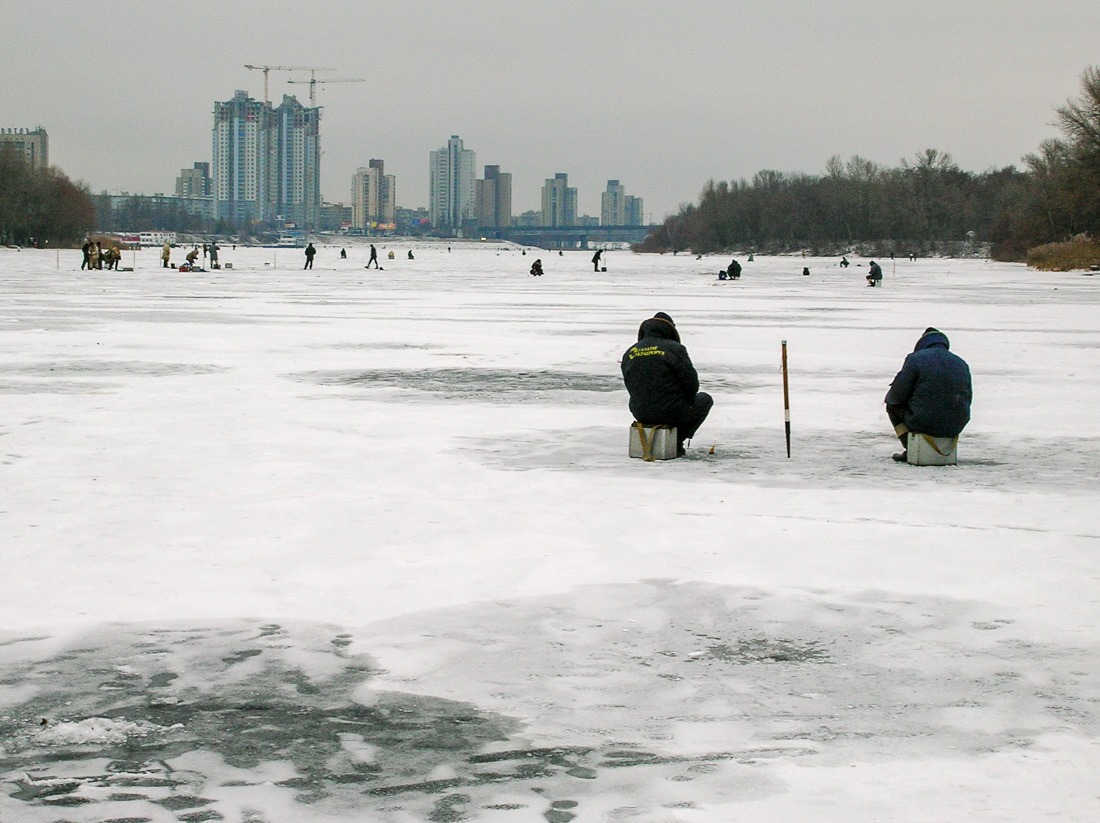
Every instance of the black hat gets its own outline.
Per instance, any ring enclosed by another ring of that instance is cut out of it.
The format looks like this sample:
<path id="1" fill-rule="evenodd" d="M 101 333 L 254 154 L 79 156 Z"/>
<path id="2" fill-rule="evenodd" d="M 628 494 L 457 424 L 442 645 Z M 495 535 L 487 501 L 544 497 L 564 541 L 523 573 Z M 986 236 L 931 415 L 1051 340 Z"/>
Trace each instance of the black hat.
<path id="1" fill-rule="evenodd" d="M 937 329 L 933 327 L 929 327 L 924 331 L 922 336 L 934 333 L 942 333 Z"/>
<path id="2" fill-rule="evenodd" d="M 671 317 L 667 313 L 661 312 L 657 312 L 654 316 L 654 318 L 663 320 L 674 326 L 675 324 Z"/>

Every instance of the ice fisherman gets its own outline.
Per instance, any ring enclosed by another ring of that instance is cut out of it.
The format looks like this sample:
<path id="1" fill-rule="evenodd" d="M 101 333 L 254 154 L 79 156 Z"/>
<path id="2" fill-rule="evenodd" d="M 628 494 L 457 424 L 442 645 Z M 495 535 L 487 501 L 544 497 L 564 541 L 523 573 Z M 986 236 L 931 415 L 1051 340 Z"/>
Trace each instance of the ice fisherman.
<path id="1" fill-rule="evenodd" d="M 162 247 L 161 253 L 162 267 L 164 268 L 168 268 L 170 259 L 171 249 L 170 243 L 165 242 Z"/>
<path id="2" fill-rule="evenodd" d="M 598 249 L 595 253 L 591 261 L 593 263 L 595 272 L 599 272 L 600 268 L 600 264 L 602 256 L 602 249 Z"/>
<path id="3" fill-rule="evenodd" d="M 91 269 L 90 260 L 90 254 L 91 240 L 86 239 L 81 248 L 83 257 L 81 266 L 81 270 L 87 269 Z"/>
<path id="4" fill-rule="evenodd" d="M 380 268 L 378 260 L 377 250 L 374 244 L 370 244 L 370 255 L 368 263 L 365 267 L 370 268 L 371 263 L 373 263 L 376 269 Z"/>
<path id="5" fill-rule="evenodd" d="M 873 287 L 880 284 L 883 278 L 882 268 L 873 260 L 869 264 L 869 273 L 866 277 L 869 286 Z"/>
<path id="6" fill-rule="evenodd" d="M 623 378 L 630 396 L 629 408 L 636 421 L 648 426 L 661 424 L 677 427 L 678 456 L 685 454 L 684 442 L 691 439 L 707 417 L 713 406 L 713 398 L 705 392 L 700 392 L 698 375 L 684 346 L 672 318 L 664 312 L 659 312 L 640 324 L 637 342 L 624 353 L 621 363 Z"/>
<path id="7" fill-rule="evenodd" d="M 530 269 L 530 274 L 534 276 L 543 276 L 543 270 L 542 266 L 541 259 L 536 259 L 533 263 Z"/>
<path id="8" fill-rule="evenodd" d="M 741 264 L 736 259 L 732 259 L 727 271 L 727 278 L 734 280 L 739 279 L 742 269 Z"/>
<path id="9" fill-rule="evenodd" d="M 892 456 L 895 461 L 906 462 L 909 433 L 922 433 L 932 437 L 953 438 L 960 434 L 969 421 L 972 396 L 972 383 L 969 367 L 963 359 L 950 351 L 947 335 L 929 326 L 918 340 L 912 353 L 906 356 L 902 368 L 893 380 L 885 399 L 887 415 L 903 447 L 903 451 Z"/>
<path id="10" fill-rule="evenodd" d="M 218 255 L 219 247 L 215 241 L 212 241 L 209 245 L 209 249 L 210 263 L 212 268 L 220 268 Z"/>
<path id="11" fill-rule="evenodd" d="M 340 253 L 340 258 L 343 259 L 347 259 L 347 253 L 345 248 L 341 248 Z"/>
<path id="12" fill-rule="evenodd" d="M 199 255 L 199 251 L 197 245 L 187 254 L 185 258 L 189 266 L 193 269 L 195 268 L 197 259 Z"/>
<path id="13" fill-rule="evenodd" d="M 311 242 L 307 244 L 307 245 L 304 251 L 305 257 L 305 262 L 304 269 L 312 269 L 316 250 Z"/>

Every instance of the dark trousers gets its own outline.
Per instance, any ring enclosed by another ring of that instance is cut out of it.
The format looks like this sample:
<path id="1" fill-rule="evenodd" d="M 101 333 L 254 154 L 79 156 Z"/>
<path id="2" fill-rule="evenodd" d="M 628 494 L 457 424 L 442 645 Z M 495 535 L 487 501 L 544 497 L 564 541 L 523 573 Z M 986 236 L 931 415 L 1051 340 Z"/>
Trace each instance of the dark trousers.
<path id="1" fill-rule="evenodd" d="M 311 269 L 313 266 L 313 257 L 307 257 L 304 269 Z"/>
<path id="2" fill-rule="evenodd" d="M 691 439 L 708 416 L 714 404 L 713 398 L 705 392 L 698 392 L 693 403 L 683 405 L 675 412 L 671 414 L 652 416 L 643 415 L 641 420 L 636 412 L 634 418 L 645 425 L 656 425 L 660 424 L 677 427 L 678 442 L 681 447 L 685 440 Z"/>
<path id="3" fill-rule="evenodd" d="M 888 417 L 902 446 L 907 448 L 908 434 L 910 430 L 904 421 L 904 416 L 906 411 L 905 407 L 897 405 L 887 405 L 886 409 Z"/>
<path id="4" fill-rule="evenodd" d="M 680 412 L 674 420 L 668 422 L 678 428 L 678 438 L 681 444 L 686 440 L 691 439 L 706 419 L 714 404 L 713 398 L 705 392 L 698 392 L 695 397 L 693 404 Z"/>

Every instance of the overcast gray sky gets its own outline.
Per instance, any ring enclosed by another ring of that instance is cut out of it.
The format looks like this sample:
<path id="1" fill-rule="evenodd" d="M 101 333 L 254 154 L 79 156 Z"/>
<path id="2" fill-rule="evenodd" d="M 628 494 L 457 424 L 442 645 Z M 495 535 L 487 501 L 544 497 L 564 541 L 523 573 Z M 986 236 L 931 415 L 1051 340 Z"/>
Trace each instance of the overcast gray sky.
<path id="1" fill-rule="evenodd" d="M 322 187 L 325 200 L 348 203 L 351 175 L 375 156 L 397 177 L 398 206 L 427 205 L 428 153 L 457 133 L 477 155 L 478 168 L 495 163 L 513 174 L 513 211 L 539 207 L 539 187 L 556 172 L 568 172 L 582 212 L 599 215 L 599 196 L 609 178 L 620 178 L 629 194 L 644 197 L 647 219 L 660 220 L 684 201 L 694 201 L 706 180 L 749 177 L 760 168 L 820 174 L 831 155 L 859 155 L 889 166 L 927 147 L 949 152 L 963 168 L 978 171 L 1014 163 L 1055 134 L 1053 108 L 1078 93 L 1081 71 L 1100 62 L 1100 3 L 1095 0 L 964 0 L 796 2 L 792 0 L 495 2 L 491 0 L 294 0 L 43 0 L 37 3 L 1 0 L 5 29 L 0 58 L 0 127 L 46 127 L 52 163 L 97 191 L 172 192 L 179 169 L 211 157 L 212 104 L 241 88 L 262 99 L 262 76 L 243 64 L 317 65 L 337 69 L 318 77 L 365 77 L 369 82 L 317 86 L 322 106 Z M 308 86 L 286 84 L 287 73 L 271 73 L 272 100 L 290 92 L 308 103 Z"/>

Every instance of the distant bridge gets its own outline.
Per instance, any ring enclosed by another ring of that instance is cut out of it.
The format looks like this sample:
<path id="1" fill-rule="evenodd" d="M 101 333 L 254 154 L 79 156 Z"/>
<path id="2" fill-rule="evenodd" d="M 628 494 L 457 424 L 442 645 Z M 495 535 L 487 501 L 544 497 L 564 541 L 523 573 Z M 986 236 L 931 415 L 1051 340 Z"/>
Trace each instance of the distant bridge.
<path id="1" fill-rule="evenodd" d="M 552 227 L 534 226 L 529 227 L 515 226 L 496 228 L 482 228 L 480 236 L 493 239 L 509 240 L 517 243 L 545 248 L 589 248 L 600 244 L 619 243 L 641 243 L 650 232 L 659 226 L 556 226 Z"/>

